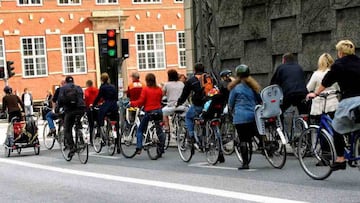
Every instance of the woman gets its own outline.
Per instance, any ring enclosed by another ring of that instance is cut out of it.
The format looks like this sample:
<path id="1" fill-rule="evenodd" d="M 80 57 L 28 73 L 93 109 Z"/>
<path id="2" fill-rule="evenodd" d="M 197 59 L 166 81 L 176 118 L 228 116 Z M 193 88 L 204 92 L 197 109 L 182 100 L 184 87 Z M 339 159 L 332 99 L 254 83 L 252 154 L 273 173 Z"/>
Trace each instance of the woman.
<path id="1" fill-rule="evenodd" d="M 164 128 L 168 133 L 170 129 L 169 123 L 169 119 L 168 116 L 174 113 L 174 112 L 176 108 L 176 103 L 181 94 L 184 87 L 184 83 L 180 81 L 179 80 L 179 76 L 176 70 L 172 69 L 168 71 L 168 82 L 164 84 L 163 89 L 163 93 L 167 98 L 167 105 L 162 109 L 163 113 Z"/>
<path id="2" fill-rule="evenodd" d="M 150 73 L 147 74 L 145 79 L 146 81 L 146 87 L 143 87 L 139 98 L 135 101 L 130 101 L 130 106 L 135 107 L 144 107 L 145 115 L 141 121 L 136 134 L 137 138 L 137 142 L 136 153 L 141 155 L 142 145 L 143 133 L 146 129 L 150 118 L 149 113 L 157 113 L 161 119 L 162 115 L 161 102 L 163 93 L 160 87 L 156 83 L 156 78 L 154 74 Z M 160 140 L 159 157 L 164 153 L 164 149 L 165 137 L 163 131 L 160 126 L 156 126 L 157 128 L 157 134 Z"/>
<path id="3" fill-rule="evenodd" d="M 320 86 L 323 79 L 325 75 L 330 69 L 331 65 L 335 62 L 334 61 L 330 54 L 326 53 L 324 53 L 319 57 L 318 62 L 318 69 L 314 72 L 309 81 L 307 85 L 307 88 L 309 92 L 313 92 Z M 320 119 L 320 115 L 321 115 L 324 108 L 325 103 L 324 98 L 317 97 L 312 100 L 310 115 L 313 122 L 311 122 L 315 124 L 319 123 Z M 333 117 L 333 116 L 338 104 L 338 100 L 336 95 L 329 95 L 326 100 L 326 106 L 325 113 L 327 113 Z M 336 83 L 331 86 L 325 89 L 324 91 L 330 91 L 339 90 L 337 83 Z"/>
<path id="4" fill-rule="evenodd" d="M 20 98 L 16 95 L 12 94 L 12 88 L 8 86 L 7 85 L 4 89 L 5 94 L 7 94 L 3 97 L 2 106 L 2 110 L 4 113 L 7 109 L 8 115 L 8 122 L 10 123 L 12 119 L 12 118 L 16 117 L 20 119 L 20 121 L 22 117 L 21 113 L 21 109 L 25 110 L 24 109 L 24 105 Z"/>
<path id="5" fill-rule="evenodd" d="M 324 77 L 320 86 L 314 92 L 307 95 L 307 98 L 313 98 L 317 96 L 328 87 L 337 82 L 341 90 L 341 100 L 335 113 L 332 125 L 334 132 L 334 136 L 333 136 L 335 148 L 337 156 L 335 162 L 330 165 L 333 171 L 346 169 L 346 161 L 344 155 L 345 142 L 342 135 L 360 129 L 360 124 L 354 123 L 352 119 L 348 117 L 351 110 L 360 106 L 360 58 L 355 55 L 355 46 L 350 40 L 342 40 L 337 43 L 336 47 L 338 58 L 331 67 L 331 68 Z"/>
<path id="6" fill-rule="evenodd" d="M 235 70 L 237 76 L 236 80 L 230 83 L 228 87 L 230 92 L 228 103 L 230 112 L 233 112 L 233 123 L 235 126 L 239 137 L 240 143 L 239 142 L 243 162 L 242 166 L 238 168 L 239 170 L 244 169 L 249 169 L 248 151 L 247 144 L 252 141 L 252 136 L 258 134 L 255 121 L 255 116 L 254 112 L 255 106 L 259 100 L 259 96 L 260 86 L 256 80 L 250 76 L 250 71 L 247 65 L 242 64 L 237 66 Z"/>

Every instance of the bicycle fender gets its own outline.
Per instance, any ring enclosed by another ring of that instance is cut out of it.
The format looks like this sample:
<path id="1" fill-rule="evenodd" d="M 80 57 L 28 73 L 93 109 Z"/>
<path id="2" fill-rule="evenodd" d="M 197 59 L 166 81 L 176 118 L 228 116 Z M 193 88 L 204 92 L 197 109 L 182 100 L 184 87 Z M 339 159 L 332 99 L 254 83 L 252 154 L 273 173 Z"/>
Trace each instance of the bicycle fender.
<path id="1" fill-rule="evenodd" d="M 287 142 L 284 134 L 280 127 L 279 127 L 276 129 L 280 137 L 282 144 L 287 144 Z"/>

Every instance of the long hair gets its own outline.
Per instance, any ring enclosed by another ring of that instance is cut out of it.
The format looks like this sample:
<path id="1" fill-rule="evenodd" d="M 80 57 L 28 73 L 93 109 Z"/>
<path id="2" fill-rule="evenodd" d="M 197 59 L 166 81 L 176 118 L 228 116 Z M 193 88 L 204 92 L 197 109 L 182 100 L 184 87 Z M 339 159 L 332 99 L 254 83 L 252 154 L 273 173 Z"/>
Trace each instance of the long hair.
<path id="1" fill-rule="evenodd" d="M 334 60 L 330 54 L 326 53 L 322 54 L 319 58 L 318 63 L 318 70 L 323 72 L 330 68 L 330 67 L 334 62 Z"/>
<path id="2" fill-rule="evenodd" d="M 249 76 L 247 77 L 241 78 L 237 77 L 234 81 L 230 82 L 228 86 L 228 90 L 230 91 L 238 84 L 242 82 L 243 82 L 247 85 L 253 90 L 257 93 L 259 93 L 261 89 L 261 86 L 259 84 L 253 77 Z"/>
<path id="3" fill-rule="evenodd" d="M 145 78 L 146 82 L 146 85 L 149 87 L 157 87 L 156 80 L 156 78 L 154 74 L 152 73 L 148 73 Z"/>

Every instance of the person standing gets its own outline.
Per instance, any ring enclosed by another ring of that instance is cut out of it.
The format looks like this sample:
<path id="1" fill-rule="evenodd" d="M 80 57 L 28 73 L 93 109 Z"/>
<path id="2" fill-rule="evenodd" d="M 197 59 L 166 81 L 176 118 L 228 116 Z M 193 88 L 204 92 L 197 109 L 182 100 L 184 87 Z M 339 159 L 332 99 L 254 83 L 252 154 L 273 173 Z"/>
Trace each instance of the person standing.
<path id="1" fill-rule="evenodd" d="M 234 113 L 233 114 L 233 123 L 235 126 L 239 137 L 240 143 L 240 149 L 243 162 L 242 166 L 238 168 L 239 170 L 244 169 L 249 169 L 248 151 L 247 144 L 248 143 L 252 142 L 252 136 L 256 136 L 258 134 L 255 119 L 255 115 L 254 110 L 256 105 L 259 103 L 260 99 L 259 93 L 260 91 L 260 86 L 256 80 L 250 76 L 250 70 L 248 66 L 244 64 L 241 64 L 236 67 L 235 71 L 237 76 L 236 80 L 230 83 L 229 86 L 230 93 L 228 103 L 230 112 Z"/>
<path id="2" fill-rule="evenodd" d="M 25 112 L 25 116 L 32 115 L 33 115 L 33 100 L 32 95 L 29 91 L 27 87 L 26 89 L 25 87 L 24 92 L 21 97 L 22 99 L 23 104 L 24 102 Z"/>
<path id="3" fill-rule="evenodd" d="M 277 67 L 275 72 L 272 78 L 270 83 L 271 85 L 276 84 L 280 86 L 282 90 L 284 95 L 283 100 L 281 107 L 282 112 L 285 112 L 291 105 L 295 106 L 300 114 L 307 114 L 309 109 L 306 103 L 303 102 L 308 92 L 306 88 L 305 77 L 303 69 L 300 65 L 296 62 L 295 57 L 292 53 L 285 53 L 282 58 L 282 64 Z"/>
<path id="4" fill-rule="evenodd" d="M 91 80 L 87 80 L 86 83 L 86 88 L 84 91 L 84 97 L 86 108 L 86 112 L 88 119 L 89 123 L 90 137 L 90 144 L 93 145 L 93 134 L 94 122 L 94 118 L 96 118 L 96 116 L 90 107 L 90 105 L 92 105 L 99 91 L 98 88 L 94 87 L 93 85 L 93 81 Z"/>

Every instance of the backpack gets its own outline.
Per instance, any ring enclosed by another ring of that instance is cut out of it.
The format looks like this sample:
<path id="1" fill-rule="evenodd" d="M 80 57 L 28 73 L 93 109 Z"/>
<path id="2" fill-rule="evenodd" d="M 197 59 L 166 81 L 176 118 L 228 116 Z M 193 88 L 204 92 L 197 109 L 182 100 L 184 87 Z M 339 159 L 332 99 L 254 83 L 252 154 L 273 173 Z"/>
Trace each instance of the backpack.
<path id="1" fill-rule="evenodd" d="M 208 93 L 210 90 L 214 88 L 214 83 L 213 78 L 209 75 L 211 74 L 206 73 L 204 73 L 200 75 L 195 75 L 196 77 L 200 82 L 201 88 L 202 88 L 205 95 L 208 95 Z"/>
<path id="2" fill-rule="evenodd" d="M 78 103 L 78 94 L 77 89 L 75 85 L 71 85 L 70 87 L 64 90 L 64 105 L 69 108 L 76 108 Z"/>

